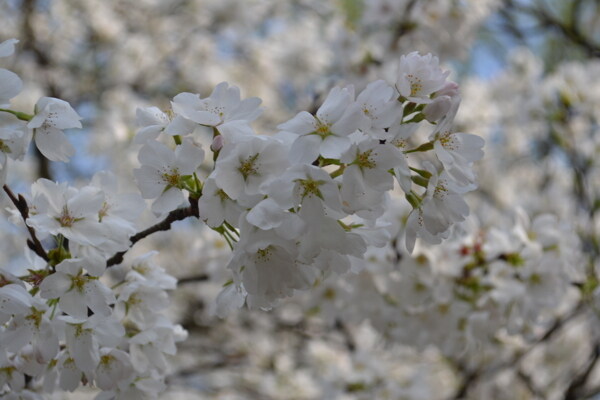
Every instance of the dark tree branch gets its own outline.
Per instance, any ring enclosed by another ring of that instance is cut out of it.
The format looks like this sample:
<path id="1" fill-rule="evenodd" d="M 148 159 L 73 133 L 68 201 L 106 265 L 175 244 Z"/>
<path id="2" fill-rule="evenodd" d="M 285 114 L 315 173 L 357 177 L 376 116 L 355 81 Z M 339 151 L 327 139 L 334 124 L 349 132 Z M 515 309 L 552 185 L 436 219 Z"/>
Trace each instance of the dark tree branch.
<path id="1" fill-rule="evenodd" d="M 31 237 L 32 238 L 27 240 L 27 244 L 29 248 L 46 261 L 49 261 L 49 258 L 41 243 L 37 237 L 35 230 L 31 227 L 27 225 L 27 221 L 29 214 L 29 210 L 28 205 L 26 199 L 22 195 L 16 196 L 9 187 L 5 184 L 3 188 L 6 193 L 20 213 L 20 214 Z"/>
<path id="2" fill-rule="evenodd" d="M 566 390 L 564 400 L 577 400 L 582 398 L 584 393 L 585 386 L 589 377 L 597 364 L 600 357 L 600 342 L 595 344 L 594 349 L 587 366 L 573 379 Z"/>
<path id="3" fill-rule="evenodd" d="M 140 240 L 156 232 L 169 230 L 173 222 L 185 219 L 192 216 L 198 218 L 199 216 L 198 199 L 189 198 L 190 206 L 188 207 L 180 208 L 170 212 L 166 218 L 160 222 L 134 235 L 130 239 L 131 243 L 130 248 Z M 129 249 L 118 253 L 117 253 L 107 260 L 107 267 L 120 264 L 123 260 L 125 255 Z"/>
<path id="4" fill-rule="evenodd" d="M 582 31 L 580 27 L 582 25 L 579 19 L 583 5 L 581 0 L 572 0 L 570 12 L 564 20 L 556 16 L 543 4 L 538 2 L 532 5 L 517 4 L 512 0 L 505 0 L 504 5 L 500 10 L 499 14 L 507 23 L 511 28 L 509 31 L 516 39 L 524 39 L 523 30 L 516 21 L 516 17 L 520 14 L 529 17 L 538 22 L 541 27 L 555 31 L 560 34 L 563 38 L 580 47 L 591 57 L 597 58 L 600 57 L 600 43 L 596 42 Z"/>
<path id="5" fill-rule="evenodd" d="M 186 284 L 191 283 L 195 283 L 199 282 L 206 281 L 209 279 L 209 275 L 205 274 L 200 274 L 198 275 L 180 278 L 179 277 L 177 281 L 178 285 Z"/>
<path id="6" fill-rule="evenodd" d="M 456 393 L 450 399 L 457 400 L 464 398 L 473 385 L 477 383 L 481 378 L 485 377 L 492 376 L 503 370 L 512 366 L 516 366 L 535 348 L 539 345 L 548 341 L 564 327 L 569 322 L 582 313 L 585 309 L 585 303 L 582 299 L 572 311 L 562 318 L 558 318 L 542 336 L 527 346 L 527 348 L 513 356 L 510 360 L 502 362 L 485 370 L 464 371 L 464 378 Z"/>
<path id="7" fill-rule="evenodd" d="M 521 380 L 530 392 L 530 393 L 538 398 L 544 398 L 546 397 L 536 386 L 531 377 L 523 372 L 520 368 L 517 373 L 518 378 Z"/>

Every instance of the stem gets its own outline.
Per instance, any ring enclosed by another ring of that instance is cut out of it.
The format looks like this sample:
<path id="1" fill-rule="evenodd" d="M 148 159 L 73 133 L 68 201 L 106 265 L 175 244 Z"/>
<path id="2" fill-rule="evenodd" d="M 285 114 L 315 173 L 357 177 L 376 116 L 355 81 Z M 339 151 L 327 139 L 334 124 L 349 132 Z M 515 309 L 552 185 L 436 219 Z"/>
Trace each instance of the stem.
<path id="1" fill-rule="evenodd" d="M 28 218 L 28 213 L 29 209 L 27 203 L 25 199 L 22 195 L 16 196 L 9 187 L 5 184 L 3 188 L 15 206 L 19 211 L 27 229 L 29 231 L 31 238 L 27 240 L 27 244 L 29 248 L 33 251 L 40 257 L 46 261 L 49 261 L 49 258 L 41 243 L 37 237 L 35 230 L 31 227 L 27 225 L 26 221 Z"/>
<path id="2" fill-rule="evenodd" d="M 423 152 L 431 150 L 434 148 L 433 142 L 427 142 L 414 149 L 404 151 L 405 154 L 407 154 L 415 152 Z"/>
<path id="3" fill-rule="evenodd" d="M 199 216 L 198 199 L 189 198 L 190 206 L 188 207 L 180 208 L 170 212 L 166 218 L 160 222 L 134 235 L 130 238 L 131 244 L 130 248 L 136 243 L 142 239 L 156 232 L 169 230 L 173 222 L 185 219 L 192 216 L 198 218 Z M 118 253 L 117 253 L 107 260 L 107 268 L 122 263 L 125 255 L 129 249 Z"/>
<path id="4" fill-rule="evenodd" d="M 335 178 L 341 175 L 344 171 L 346 166 L 345 165 L 341 165 L 339 168 L 331 173 L 330 174 L 331 178 Z"/>
<path id="5" fill-rule="evenodd" d="M 186 277 L 178 279 L 178 285 L 207 281 L 210 277 L 206 274 L 201 274 L 194 276 Z"/>
<path id="6" fill-rule="evenodd" d="M 29 121 L 35 116 L 21 112 L 11 110 L 7 109 L 0 108 L 0 112 L 4 112 L 9 113 L 14 115 L 19 119 L 25 121 Z"/>

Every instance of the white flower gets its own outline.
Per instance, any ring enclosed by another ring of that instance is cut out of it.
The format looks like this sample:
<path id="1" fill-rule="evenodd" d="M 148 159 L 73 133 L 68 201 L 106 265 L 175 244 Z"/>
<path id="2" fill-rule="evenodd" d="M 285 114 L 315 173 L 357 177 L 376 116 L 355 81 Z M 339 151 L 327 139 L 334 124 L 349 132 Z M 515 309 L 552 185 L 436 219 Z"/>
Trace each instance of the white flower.
<path id="1" fill-rule="evenodd" d="M 134 170 L 134 176 L 144 199 L 156 199 L 152 205 L 152 211 L 158 215 L 171 211 L 185 201 L 185 197 L 182 191 L 184 183 L 183 179 L 192 175 L 204 159 L 204 151 L 189 139 L 187 139 L 173 151 L 163 144 L 156 141 L 149 141 L 141 148 L 138 158 L 141 164 L 140 168 Z"/>
<path id="2" fill-rule="evenodd" d="M 6 284 L 0 287 L 0 323 L 5 323 L 10 319 L 12 315 L 24 315 L 29 312 L 32 302 L 32 298 L 19 280 L 19 283 L 14 283 Z"/>
<path id="3" fill-rule="evenodd" d="M 145 108 L 138 108 L 136 111 L 136 121 L 138 125 L 142 127 L 137 133 L 134 139 L 134 143 L 138 143 L 143 144 L 150 140 L 155 140 L 161 132 L 171 135 L 185 135 L 194 131 L 195 127 L 194 123 L 180 116 L 176 115 L 173 120 L 165 113 L 156 107 L 149 107 Z"/>
<path id="4" fill-rule="evenodd" d="M 295 289 L 308 289 L 314 282 L 314 273 L 309 267 L 296 263 L 297 248 L 295 242 L 283 238 L 272 230 L 261 230 L 246 223 L 242 223 L 240 236 L 242 240 L 237 244 L 233 258 L 227 267 L 234 273 L 234 279 L 238 285 L 242 284 L 247 294 L 247 305 L 264 308 L 269 308 L 279 299 L 292 295 Z"/>
<path id="5" fill-rule="evenodd" d="M 144 330 L 129 339 L 130 349 L 131 361 L 136 371 L 142 372 L 151 368 L 164 372 L 168 366 L 165 355 L 175 355 L 177 350 L 175 343 L 184 340 L 187 336 L 187 332 L 179 325 L 173 325 L 167 318 L 162 315 L 158 315 L 156 323 L 150 328 Z"/>
<path id="6" fill-rule="evenodd" d="M 115 175 L 107 171 L 100 171 L 94 175 L 89 185 L 98 188 L 104 195 L 104 201 L 98 215 L 99 221 L 106 231 L 107 239 L 107 244 L 103 245 L 103 249 L 110 247 L 110 253 L 124 250 L 129 247 L 129 237 L 137 232 L 135 222 L 143 210 L 140 206 L 144 202 L 138 193 L 118 193 L 117 180 Z"/>
<path id="7" fill-rule="evenodd" d="M 88 314 L 88 306 L 95 314 L 108 315 L 112 312 L 109 305 L 114 304 L 116 300 L 111 290 L 99 281 L 97 277 L 86 275 L 83 270 L 87 265 L 85 259 L 66 259 L 56 266 L 56 272 L 46 277 L 42 282 L 40 286 L 40 293 L 43 298 L 50 299 L 59 298 L 59 305 L 62 311 L 76 318 L 86 318 Z"/>
<path id="8" fill-rule="evenodd" d="M 68 187 L 66 183 L 58 184 L 45 179 L 40 179 L 32 185 L 33 208 L 36 212 L 27 219 L 27 224 L 33 228 L 39 233 L 56 235 L 61 234 L 68 239 L 80 244 L 98 246 L 105 242 L 106 238 L 104 229 L 98 220 L 98 214 L 104 201 L 104 197 L 99 189 L 87 186 L 79 190 L 72 187 Z"/>
<path id="9" fill-rule="evenodd" d="M 315 265 L 323 271 L 327 272 L 331 269 L 340 272 L 350 266 L 346 255 L 361 257 L 366 249 L 365 241 L 357 234 L 345 231 L 338 221 L 326 215 L 320 201 L 314 197 L 305 200 L 299 212 L 299 216 L 305 223 L 306 228 L 299 240 L 298 250 L 300 254 L 298 258 L 307 265 L 313 265 L 316 257 L 322 256 Z"/>
<path id="10" fill-rule="evenodd" d="M 134 371 L 128 353 L 117 349 L 105 348 L 100 349 L 100 358 L 99 363 L 96 369 L 95 380 L 96 386 L 105 391 L 116 389 L 121 381 L 130 381 Z"/>
<path id="11" fill-rule="evenodd" d="M 239 309 L 244 305 L 247 293 L 241 285 L 229 284 L 223 288 L 216 298 L 213 310 L 214 314 L 223 319 L 233 311 Z"/>
<path id="12" fill-rule="evenodd" d="M 304 200 L 308 198 L 318 198 L 322 201 L 324 205 L 335 211 L 341 211 L 341 203 L 338 185 L 330 176 L 327 172 L 322 169 L 312 165 L 300 164 L 293 166 L 286 170 L 281 177 L 275 180 L 268 185 L 267 191 L 269 195 L 281 208 L 286 209 L 292 208 L 298 209 Z"/>
<path id="13" fill-rule="evenodd" d="M 388 130 L 388 137 L 386 142 L 396 147 L 402 153 L 403 157 L 397 160 L 398 163 L 393 170 L 396 178 L 400 186 L 405 193 L 410 193 L 412 185 L 411 176 L 411 172 L 409 168 L 407 155 L 404 152 L 408 150 L 408 140 L 414 133 L 418 127 L 418 123 L 409 123 L 407 124 L 396 124 Z"/>
<path id="14" fill-rule="evenodd" d="M 77 366 L 74 359 L 69 355 L 68 351 L 64 351 L 59 358 L 58 361 L 59 383 L 59 387 L 64 390 L 72 392 L 78 388 L 81 382 L 83 377 L 83 373 Z"/>
<path id="15" fill-rule="evenodd" d="M 444 169 L 439 175 L 434 166 L 428 162 L 424 162 L 425 168 L 430 174 L 427 190 L 418 207 L 413 209 L 408 218 L 406 225 L 406 246 L 409 252 L 413 250 L 416 237 L 420 237 L 430 244 L 438 244 L 449 236 L 449 229 L 453 224 L 464 220 L 468 214 L 469 210 L 468 206 L 460 194 L 455 189 L 456 185 Z"/>
<path id="16" fill-rule="evenodd" d="M 92 377 L 100 361 L 100 347 L 114 347 L 118 345 L 125 333 L 125 330 L 119 322 L 112 317 L 106 317 L 95 314 L 88 318 L 80 319 L 67 316 L 61 316 L 60 320 L 65 322 L 65 330 L 66 346 L 77 368 L 85 373 L 88 377 Z"/>
<path id="17" fill-rule="evenodd" d="M 402 115 L 402 110 L 399 103 L 396 98 L 397 96 L 395 91 L 389 84 L 382 80 L 378 80 L 369 84 L 357 97 L 356 102 L 359 105 L 364 117 L 364 122 L 363 131 L 379 139 L 385 139 L 387 134 L 384 129 L 393 125 Z"/>
<path id="18" fill-rule="evenodd" d="M 242 100 L 241 101 L 239 88 L 232 86 L 231 88 L 227 82 L 221 82 L 215 88 L 209 97 L 204 99 L 200 99 L 199 95 L 190 93 L 182 93 L 175 96 L 172 102 L 172 107 L 174 112 L 184 117 L 201 125 L 217 127 L 228 122 L 239 121 L 247 123 L 255 120 L 263 112 L 260 107 L 261 99 L 254 97 Z"/>
<path id="19" fill-rule="evenodd" d="M 25 378 L 23 373 L 18 370 L 11 360 L 7 359 L 6 355 L 2 352 L 0 352 L 0 387 L 5 387 L 7 384 L 9 388 L 9 392 L 22 390 L 25 385 Z"/>
<path id="20" fill-rule="evenodd" d="M 119 315 L 126 316 L 139 325 L 143 327 L 150 326 L 156 317 L 158 312 L 166 308 L 169 304 L 169 299 L 167 293 L 158 287 L 148 285 L 141 281 L 133 281 L 128 283 L 122 288 L 117 300 L 115 308 Z"/>
<path id="21" fill-rule="evenodd" d="M 460 187 L 463 192 L 472 190 L 476 187 L 475 180 L 475 175 L 472 169 L 472 163 L 482 158 L 484 153 L 482 149 L 485 143 L 484 139 L 475 135 L 464 133 L 454 132 L 451 126 L 459 104 L 460 98 L 454 100 L 453 108 L 439 124 L 434 132 L 431 134 L 430 139 L 433 143 L 434 149 L 438 158 L 442 163 L 449 176 L 456 182 L 456 188 Z"/>
<path id="22" fill-rule="evenodd" d="M 398 69 L 398 78 L 396 82 L 396 87 L 400 94 L 402 96 L 414 103 L 425 104 L 431 102 L 430 96 L 445 86 L 449 71 L 442 71 L 439 65 L 439 59 L 431 54 L 422 56 L 417 52 L 412 52 L 407 55 L 401 56 Z"/>
<path id="23" fill-rule="evenodd" d="M 30 350 L 38 362 L 48 362 L 57 354 L 59 347 L 58 338 L 55 325 L 49 319 L 47 314 L 48 308 L 39 298 L 30 298 L 31 305 L 26 312 L 14 313 L 12 319 L 4 331 L 0 331 L 0 340 L 5 350 L 15 353 L 21 351 L 24 346 L 30 344 Z"/>
<path id="24" fill-rule="evenodd" d="M 341 196 L 345 211 L 350 214 L 364 210 L 372 211 L 376 214 L 382 212 L 383 194 L 393 188 L 393 176 L 388 171 L 400 165 L 404 160 L 404 156 L 395 146 L 387 144 L 380 144 L 378 140 L 365 136 L 343 153 L 339 160 L 349 165 L 345 168 L 342 178 Z"/>
<path id="25" fill-rule="evenodd" d="M 222 189 L 218 187 L 214 179 L 208 178 L 204 183 L 201 197 L 198 204 L 200 217 L 211 227 L 218 227 L 225 221 L 231 224 L 236 225 L 243 208 L 235 201 L 228 196 Z M 216 137 L 222 137 L 220 135 Z"/>
<path id="26" fill-rule="evenodd" d="M 27 125 L 30 129 L 34 129 L 34 140 L 39 150 L 44 156 L 53 161 L 62 161 L 67 162 L 72 155 L 74 154 L 75 150 L 64 134 L 62 130 L 72 128 L 81 128 L 82 126 L 80 122 L 81 118 L 73 108 L 67 102 L 55 98 L 43 97 L 36 103 L 36 114 Z"/>
<path id="27" fill-rule="evenodd" d="M 133 281 L 138 280 L 142 282 L 146 285 L 153 286 L 163 289 L 175 289 L 177 280 L 174 277 L 166 273 L 164 269 L 151 261 L 150 258 L 157 254 L 159 252 L 153 251 L 136 258 L 131 262 L 131 271 L 128 272 L 126 278 L 129 281 Z"/>
<path id="28" fill-rule="evenodd" d="M 18 94 L 19 94 L 22 89 L 23 83 L 19 77 L 14 73 L 5 69 L 0 69 L 0 107 L 6 107 L 9 105 L 9 101 Z M 0 44 L 0 57 L 8 57 L 14 53 L 14 44 L 18 43 L 18 40 L 14 39 L 8 39 Z"/>
<path id="29" fill-rule="evenodd" d="M 326 158 L 339 158 L 340 154 L 351 144 L 348 136 L 361 127 L 363 115 L 358 104 L 354 102 L 354 91 L 352 87 L 341 89 L 336 87 L 331 90 L 326 99 L 314 116 L 307 112 L 303 111 L 290 120 L 278 126 L 278 129 L 298 135 L 290 150 L 290 158 L 293 163 L 304 163 L 309 164 L 318 158 L 319 154 Z"/>
<path id="30" fill-rule="evenodd" d="M 29 137 L 26 125 L 15 117 L 9 114 L 1 113 L 0 116 L 0 164 L 5 163 L 7 157 L 16 160 L 22 160 L 26 152 L 29 141 Z"/>
<path id="31" fill-rule="evenodd" d="M 216 184 L 232 199 L 237 200 L 244 195 L 254 195 L 259 194 L 261 185 L 275 177 L 289 165 L 286 156 L 286 148 L 277 140 L 263 136 L 252 136 L 228 145 L 224 147 L 217 161 L 215 168 L 210 177 L 214 179 Z"/>
<path id="32" fill-rule="evenodd" d="M 8 107 L 10 104 L 10 99 L 16 96 L 22 91 L 23 83 L 19 76 L 13 72 L 5 69 L 0 68 L 0 107 Z"/>

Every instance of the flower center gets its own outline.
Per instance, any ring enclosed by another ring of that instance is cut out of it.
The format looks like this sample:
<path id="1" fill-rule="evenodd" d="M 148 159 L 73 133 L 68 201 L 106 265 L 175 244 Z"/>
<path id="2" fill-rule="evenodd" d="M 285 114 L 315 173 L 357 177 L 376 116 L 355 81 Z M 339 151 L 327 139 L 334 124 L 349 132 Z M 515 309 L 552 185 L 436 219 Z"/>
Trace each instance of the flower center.
<path id="1" fill-rule="evenodd" d="M 375 162 L 371 157 L 372 151 L 374 150 L 370 149 L 366 151 L 358 154 L 354 162 L 354 164 L 358 165 L 361 169 L 365 168 L 369 168 L 369 169 L 377 167 Z"/>
<path id="2" fill-rule="evenodd" d="M 263 262 L 268 262 L 270 259 L 272 253 L 271 246 L 268 247 L 264 249 L 259 249 L 256 254 L 257 254 L 257 257 L 258 261 Z"/>
<path id="3" fill-rule="evenodd" d="M 421 79 L 411 74 L 408 74 L 407 77 L 410 82 L 411 86 L 411 91 L 410 96 L 413 97 L 418 95 L 421 91 L 423 87 Z"/>
<path id="4" fill-rule="evenodd" d="M 87 281 L 85 277 L 81 275 L 78 275 L 71 278 L 72 282 L 72 288 L 73 288 L 80 292 L 83 292 L 84 288 L 85 285 Z"/>
<path id="5" fill-rule="evenodd" d="M 247 158 L 243 161 L 241 163 L 238 169 L 238 170 L 242 175 L 245 181 L 249 176 L 253 175 L 257 175 L 258 173 L 257 166 L 256 168 L 255 163 L 259 156 L 258 152 L 257 154 L 254 155 Z"/>
<path id="6" fill-rule="evenodd" d="M 168 186 L 178 186 L 180 181 L 180 177 L 179 172 L 177 168 L 173 168 L 168 172 L 163 172 L 162 176 L 161 176 L 163 180 L 167 185 Z"/>
<path id="7" fill-rule="evenodd" d="M 11 150 L 9 146 L 1 139 L 0 140 L 0 151 L 4 153 L 10 154 L 11 152 Z"/>
<path id="8" fill-rule="evenodd" d="M 313 196 L 321 197 L 321 192 L 320 194 L 319 186 L 324 182 L 320 181 L 316 181 L 311 179 L 302 180 L 300 179 L 296 181 L 299 182 L 302 191 L 301 196 L 302 199 L 308 196 L 312 197 Z"/>
<path id="9" fill-rule="evenodd" d="M 323 139 L 333 134 L 330 130 L 330 126 L 318 120 L 317 125 L 314 133 Z"/>
<path id="10" fill-rule="evenodd" d="M 452 132 L 448 131 L 449 132 L 444 132 L 443 134 L 439 135 L 438 139 L 443 147 L 451 150 L 455 150 L 457 148 L 458 144 Z"/>
<path id="11" fill-rule="evenodd" d="M 61 227 L 72 227 L 73 223 L 79 220 L 80 220 L 71 215 L 66 205 L 63 208 L 62 213 L 60 217 L 55 219 L 60 223 Z"/>
<path id="12" fill-rule="evenodd" d="M 108 210 L 110 209 L 110 205 L 106 202 L 103 202 L 102 208 L 100 209 L 99 214 L 99 222 L 102 222 L 103 217 L 107 216 L 108 214 Z"/>

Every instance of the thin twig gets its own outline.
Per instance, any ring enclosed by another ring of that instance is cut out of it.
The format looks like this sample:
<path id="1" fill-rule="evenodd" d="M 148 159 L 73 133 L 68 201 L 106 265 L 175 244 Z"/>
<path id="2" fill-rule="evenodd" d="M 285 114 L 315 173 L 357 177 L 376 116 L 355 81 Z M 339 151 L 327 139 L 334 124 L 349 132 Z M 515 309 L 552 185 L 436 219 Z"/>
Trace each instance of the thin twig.
<path id="1" fill-rule="evenodd" d="M 179 285 L 191 283 L 195 283 L 199 282 L 206 281 L 209 279 L 209 275 L 205 274 L 200 274 L 198 275 L 186 277 L 180 278 L 177 279 L 178 286 Z"/>
<path id="2" fill-rule="evenodd" d="M 468 392 L 472 385 L 484 377 L 494 375 L 508 367 L 517 365 L 536 347 L 552 338 L 563 327 L 570 321 L 579 315 L 585 308 L 585 303 L 582 299 L 571 312 L 564 317 L 557 319 L 547 331 L 539 338 L 533 342 L 522 352 L 518 353 L 508 361 L 502 362 L 483 371 L 466 371 L 463 381 L 451 399 L 456 400 L 463 398 Z"/>
<path id="3" fill-rule="evenodd" d="M 166 218 L 160 222 L 134 235 L 130 238 L 131 244 L 130 248 L 138 241 L 156 232 L 169 230 L 173 222 L 185 219 L 192 216 L 199 218 L 198 199 L 189 198 L 190 206 L 188 207 L 180 208 L 170 212 Z M 117 253 L 107 260 L 107 267 L 120 264 L 123 260 L 125 255 L 129 249 Z"/>
<path id="4" fill-rule="evenodd" d="M 577 375 L 571 382 L 566 390 L 564 400 L 576 400 L 581 398 L 586 384 L 600 357 L 600 343 L 595 343 L 594 350 L 587 365 L 584 370 Z"/>
<path id="5" fill-rule="evenodd" d="M 26 199 L 21 195 L 16 196 L 9 187 L 5 184 L 3 188 L 12 202 L 19 211 L 21 216 L 30 235 L 32 238 L 27 240 L 27 244 L 29 248 L 46 261 L 49 261 L 49 258 L 41 243 L 37 237 L 35 230 L 31 227 L 27 225 L 27 221 L 29 214 L 29 208 Z"/>

